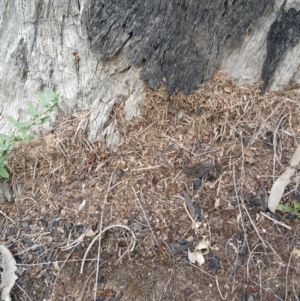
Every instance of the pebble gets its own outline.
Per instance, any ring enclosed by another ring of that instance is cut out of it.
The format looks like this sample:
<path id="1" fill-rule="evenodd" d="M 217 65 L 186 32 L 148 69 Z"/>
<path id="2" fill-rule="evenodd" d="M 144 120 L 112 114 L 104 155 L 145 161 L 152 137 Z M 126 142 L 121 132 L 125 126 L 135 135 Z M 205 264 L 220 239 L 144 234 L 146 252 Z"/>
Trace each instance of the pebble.
<path id="1" fill-rule="evenodd" d="M 52 220 L 48 222 L 48 225 L 51 229 L 53 227 L 57 227 L 59 225 L 58 221 L 53 219 L 54 220 Z"/>
<path id="2" fill-rule="evenodd" d="M 12 236 L 16 235 L 17 231 L 17 227 L 14 226 L 10 228 L 7 234 L 7 236 Z"/>
<path id="3" fill-rule="evenodd" d="M 134 229 L 135 231 L 139 231 L 142 230 L 142 226 L 139 224 L 134 224 L 133 230 Z"/>
<path id="4" fill-rule="evenodd" d="M 25 231 L 27 234 L 30 230 L 31 232 L 31 229 L 28 223 L 29 222 L 22 222 L 21 224 L 21 228 L 22 226 Z"/>
<path id="5" fill-rule="evenodd" d="M 236 269 L 231 269 L 229 272 L 230 275 L 232 276 L 236 275 Z"/>
<path id="6" fill-rule="evenodd" d="M 238 266 L 242 266 L 243 264 L 243 259 L 242 261 L 239 257 L 236 262 L 237 267 Z"/>
<path id="7" fill-rule="evenodd" d="M 38 246 L 35 250 L 38 254 L 42 254 L 45 250 L 43 246 Z"/>
<path id="8" fill-rule="evenodd" d="M 69 231 L 70 230 L 73 228 L 73 223 L 67 222 L 64 224 L 65 229 Z"/>
<path id="9" fill-rule="evenodd" d="M 24 237 L 23 236 L 22 240 L 26 245 L 28 247 L 32 247 L 33 243 L 28 239 Z"/>
<path id="10" fill-rule="evenodd" d="M 76 225 L 75 228 L 76 233 L 81 234 L 83 233 L 84 226 L 82 225 Z"/>

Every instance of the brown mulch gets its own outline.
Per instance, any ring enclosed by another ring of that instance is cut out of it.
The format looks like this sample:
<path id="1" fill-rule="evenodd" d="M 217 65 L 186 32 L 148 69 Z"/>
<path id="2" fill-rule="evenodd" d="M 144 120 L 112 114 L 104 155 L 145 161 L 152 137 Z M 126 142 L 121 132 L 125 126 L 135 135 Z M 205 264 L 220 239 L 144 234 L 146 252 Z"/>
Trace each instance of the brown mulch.
<path id="1" fill-rule="evenodd" d="M 267 209 L 268 194 L 275 179 L 283 172 L 296 148 L 300 135 L 300 88 L 294 85 L 282 93 L 272 92 L 260 95 L 261 84 L 236 86 L 225 74 L 218 72 L 209 86 L 201 86 L 190 95 L 176 94 L 167 99 L 165 86 L 155 91 L 148 90 L 148 95 L 139 115 L 131 121 L 124 120 L 123 104 L 117 104 L 111 117 L 116 122 L 121 138 L 120 144 L 112 149 L 107 148 L 104 141 L 91 141 L 87 139 L 89 112 L 84 111 L 58 120 L 53 130 L 43 137 L 30 143 L 18 145 L 9 157 L 10 182 L 11 188 L 22 187 L 22 192 L 13 202 L 2 205 L 1 226 L 0 230 L 2 243 L 9 247 L 17 259 L 19 277 L 13 293 L 17 300 L 231 300 L 300 300 L 300 278 L 299 261 L 291 252 L 299 248 L 299 220 L 295 215 L 282 212 L 270 213 Z M 193 252 L 198 242 L 207 240 L 211 246 L 204 265 L 193 264 L 188 261 L 188 248 Z M 290 204 L 298 198 L 297 177 L 286 189 L 282 202 Z M 100 230 L 113 225 L 93 245 L 87 254 L 88 247 Z M 79 272 L 83 263 L 83 273 Z"/>

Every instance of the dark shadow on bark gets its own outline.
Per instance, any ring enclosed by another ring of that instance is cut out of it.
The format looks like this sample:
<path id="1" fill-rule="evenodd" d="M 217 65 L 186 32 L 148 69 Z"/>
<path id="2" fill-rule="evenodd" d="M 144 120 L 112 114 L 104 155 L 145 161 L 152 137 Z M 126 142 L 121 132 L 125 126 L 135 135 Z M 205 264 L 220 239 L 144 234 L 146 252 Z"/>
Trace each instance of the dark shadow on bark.
<path id="1" fill-rule="evenodd" d="M 267 56 L 263 66 L 262 73 L 262 78 L 264 81 L 264 85 L 262 89 L 262 93 L 265 92 L 275 71 L 279 63 L 284 56 L 289 47 L 292 47 L 298 44 L 300 39 L 300 11 L 296 11 L 294 8 L 290 8 L 286 13 L 282 7 L 281 11 L 278 17 L 275 22 L 271 25 L 268 33 L 266 45 L 267 49 Z"/>
<path id="2" fill-rule="evenodd" d="M 127 54 L 130 58 L 133 65 L 142 65 L 141 79 L 148 83 L 151 88 L 157 88 L 165 77 L 169 94 L 180 91 L 189 93 L 202 82 L 209 81 L 218 66 L 220 53 L 227 37 L 226 47 L 235 48 L 242 40 L 245 33 L 253 28 L 260 18 L 274 6 L 274 0 L 209 0 L 205 1 L 193 0 L 172 1 L 166 0 L 126 0 L 122 1 L 116 0 L 98 0 L 93 2 L 91 18 L 89 26 L 89 34 L 92 39 L 92 45 L 98 50 L 101 59 L 112 58 L 123 46 L 131 35 L 130 44 L 127 49 Z"/>

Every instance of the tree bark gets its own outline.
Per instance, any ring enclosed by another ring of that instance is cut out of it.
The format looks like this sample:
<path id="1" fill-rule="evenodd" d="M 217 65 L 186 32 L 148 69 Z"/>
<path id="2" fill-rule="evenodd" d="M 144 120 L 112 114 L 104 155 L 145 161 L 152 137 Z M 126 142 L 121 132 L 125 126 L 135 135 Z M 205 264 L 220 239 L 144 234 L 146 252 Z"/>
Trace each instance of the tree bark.
<path id="1" fill-rule="evenodd" d="M 114 123 L 110 121 L 110 114 L 116 102 L 125 101 L 125 117 L 129 120 L 138 113 L 139 106 L 145 97 L 144 82 L 154 89 L 165 81 L 169 95 L 180 91 L 191 93 L 200 83 L 209 81 L 218 67 L 224 70 L 237 80 L 250 81 L 264 80 L 263 92 L 267 89 L 277 90 L 283 88 L 292 81 L 300 82 L 300 5 L 298 0 L 209 0 L 205 1 L 191 0 L 172 1 L 166 0 L 109 0 L 68 0 L 64 1 L 36 0 L 5 0 L 0 2 L 0 37 L 2 44 L 0 50 L 0 127 L 4 133 L 9 127 L 4 116 L 10 115 L 23 117 L 27 100 L 36 100 L 36 92 L 47 86 L 62 92 L 61 109 L 66 113 L 86 108 L 91 111 L 90 118 L 89 137 L 96 140 L 105 137 L 108 145 L 116 145 L 119 141 L 119 136 Z"/>

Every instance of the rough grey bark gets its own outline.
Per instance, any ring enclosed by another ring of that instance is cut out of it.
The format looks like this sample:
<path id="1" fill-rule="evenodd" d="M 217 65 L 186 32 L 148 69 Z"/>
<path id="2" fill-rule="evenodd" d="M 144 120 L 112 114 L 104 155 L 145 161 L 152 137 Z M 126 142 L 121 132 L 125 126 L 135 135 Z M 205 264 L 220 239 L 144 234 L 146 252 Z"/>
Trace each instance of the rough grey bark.
<path id="1" fill-rule="evenodd" d="M 138 106 L 144 99 L 143 80 L 155 89 L 165 79 L 169 93 L 180 91 L 189 93 L 200 83 L 209 80 L 217 68 L 222 68 L 235 78 L 250 81 L 265 79 L 265 88 L 277 89 L 286 86 L 291 80 L 300 81 L 299 65 L 300 59 L 300 25 L 299 0 L 210 0 L 206 1 L 188 0 L 175 1 L 163 0 L 146 1 L 142 0 L 83 0 L 79 1 L 7 0 L 0 2 L 0 37 L 2 44 L 0 51 L 0 106 L 1 116 L 0 125 L 5 131 L 6 122 L 3 116 L 9 114 L 17 116 L 23 112 L 26 101 L 35 98 L 36 91 L 40 90 L 47 86 L 60 90 L 64 96 L 61 107 L 67 113 L 79 108 L 91 108 L 90 138 L 97 139 L 106 136 L 108 144 L 117 144 L 118 135 L 109 119 L 109 115 L 116 100 L 124 99 L 127 120 L 138 114 Z M 77 62 L 76 55 L 81 59 Z"/>
<path id="2" fill-rule="evenodd" d="M 0 39 L 2 43 L 0 50 L 0 123 L 1 133 L 9 128 L 4 115 L 23 116 L 27 100 L 36 100 L 36 92 L 46 87 L 61 91 L 63 96 L 61 103 L 61 108 L 64 112 L 69 113 L 77 109 L 87 108 L 92 110 L 89 134 L 92 139 L 99 139 L 106 136 L 108 144 L 116 144 L 118 140 L 118 134 L 114 129 L 114 125 L 108 122 L 110 113 L 116 100 L 121 99 L 126 100 L 125 109 L 126 117 L 130 119 L 137 114 L 138 104 L 144 99 L 143 84 L 139 77 L 137 68 L 131 67 L 129 60 L 120 52 L 117 57 L 110 61 L 100 61 L 97 53 L 91 52 L 90 42 L 87 31 L 89 23 L 91 8 L 91 1 L 77 1 L 11 0 L 7 1 L 0 1 Z M 77 54 L 79 61 L 75 59 Z"/>
<path id="3" fill-rule="evenodd" d="M 125 116 L 129 120 L 138 113 L 138 109 L 145 96 L 144 81 L 155 89 L 164 79 L 169 93 L 181 91 L 189 93 L 201 82 L 209 81 L 217 68 L 223 69 L 237 80 L 255 81 L 261 78 L 265 81 L 264 89 L 281 89 L 292 81 L 300 82 L 300 0 L 173 0 L 67 0 L 63 1 L 43 0 L 1 0 L 0 5 L 0 124 L 1 132 L 5 132 L 9 128 L 4 115 L 24 116 L 26 101 L 35 99 L 36 92 L 46 87 L 62 91 L 61 109 L 68 114 L 77 109 L 88 108 L 91 112 L 90 116 L 89 135 L 93 140 L 105 137 L 108 145 L 116 145 L 119 141 L 119 135 L 115 123 L 110 120 L 110 114 L 116 101 L 125 101 Z"/>
<path id="4" fill-rule="evenodd" d="M 239 53 L 245 62 L 250 63 L 254 66 L 251 71 L 255 76 L 248 72 L 249 79 L 257 79 L 261 77 L 265 83 L 262 93 L 269 87 L 275 88 L 282 85 L 282 76 L 275 76 L 276 71 L 280 69 L 280 64 L 284 62 L 289 52 L 293 52 L 294 62 L 297 70 L 299 59 L 294 54 L 299 52 L 300 22 L 299 1 L 252 0 L 226 1 L 222 0 L 194 1 L 188 0 L 175 2 L 158 0 L 154 1 L 132 0 L 123 1 L 113 0 L 109 1 L 102 0 L 96 1 L 91 11 L 91 24 L 89 32 L 93 48 L 99 51 L 100 58 L 104 59 L 113 57 L 122 49 L 125 44 L 129 44 L 126 54 L 130 59 L 132 65 L 141 66 L 141 79 L 147 82 L 151 88 L 157 88 L 165 78 L 169 94 L 180 91 L 189 93 L 200 83 L 210 80 L 217 68 L 222 66 L 231 73 L 241 72 L 239 77 L 244 78 L 241 73 L 246 69 L 237 65 L 235 59 L 228 58 L 232 52 L 240 50 L 243 43 L 250 36 L 251 41 L 243 53 Z M 290 74 L 285 76 L 285 85 L 294 75 Z"/>
<path id="5" fill-rule="evenodd" d="M 157 88 L 165 77 L 169 93 L 181 91 L 189 93 L 201 82 L 210 80 L 219 64 L 221 51 L 225 47 L 231 49 L 238 47 L 243 38 L 265 14 L 270 14 L 274 4 L 274 0 L 245 0 L 233 1 L 215 0 L 199 1 L 195 0 L 177 1 L 165 1 L 159 0 L 153 1 L 135 0 L 137 1 L 102 0 L 96 1 L 91 11 L 91 23 L 90 36 L 92 41 L 93 49 L 98 49 L 102 59 L 113 57 L 129 40 L 130 44 L 126 52 L 133 65 L 141 66 L 141 78 L 149 84 L 151 88 Z"/>

